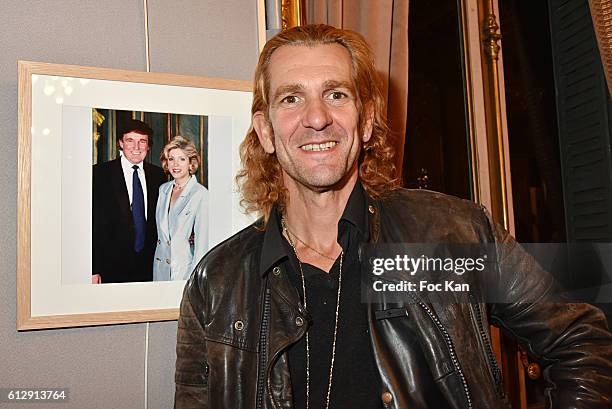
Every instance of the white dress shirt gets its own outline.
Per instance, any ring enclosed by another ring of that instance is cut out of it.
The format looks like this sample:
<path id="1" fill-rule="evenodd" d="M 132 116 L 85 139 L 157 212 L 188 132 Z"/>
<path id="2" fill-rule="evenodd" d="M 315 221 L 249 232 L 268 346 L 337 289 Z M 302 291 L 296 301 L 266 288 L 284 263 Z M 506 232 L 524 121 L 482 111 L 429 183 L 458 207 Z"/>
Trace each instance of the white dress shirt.
<path id="1" fill-rule="evenodd" d="M 133 201 L 133 173 L 134 169 L 132 168 L 133 164 L 126 159 L 121 150 L 121 164 L 123 171 L 124 178 L 128 193 L 130 205 L 130 209 Z M 145 219 L 147 218 L 147 210 L 148 206 L 147 199 L 147 189 L 145 173 L 143 167 L 143 162 L 136 164 L 138 167 L 137 173 L 143 190 L 144 199 Z"/>

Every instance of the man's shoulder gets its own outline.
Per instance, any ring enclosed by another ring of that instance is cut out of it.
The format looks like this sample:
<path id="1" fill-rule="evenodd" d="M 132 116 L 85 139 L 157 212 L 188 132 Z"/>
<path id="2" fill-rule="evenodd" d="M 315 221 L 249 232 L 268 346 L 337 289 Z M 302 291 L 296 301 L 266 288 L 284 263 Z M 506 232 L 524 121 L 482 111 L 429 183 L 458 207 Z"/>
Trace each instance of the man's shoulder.
<path id="1" fill-rule="evenodd" d="M 438 192 L 420 189 L 398 189 L 385 199 L 380 202 L 381 220 L 386 226 L 394 226 L 393 230 L 400 231 L 423 240 L 437 240 L 441 238 L 452 239 L 459 241 L 469 241 L 476 240 L 480 237 L 489 236 L 491 228 L 490 219 L 483 206 L 477 203 Z"/>
<path id="2" fill-rule="evenodd" d="M 241 270 L 240 266 L 250 262 L 251 265 L 258 265 L 264 235 L 264 231 L 259 228 L 262 222 L 258 220 L 252 224 L 246 227 L 215 246 L 205 255 L 197 266 L 196 271 L 200 272 L 205 270 L 211 273 L 218 271 L 225 271 L 229 273 L 231 271 Z"/>
<path id="3" fill-rule="evenodd" d="M 111 184 L 107 182 L 112 179 L 122 174 L 121 164 L 119 159 L 114 159 L 114 160 L 103 162 L 93 165 L 92 174 L 93 180 L 93 184 L 97 189 L 109 187 L 110 188 Z"/>
<path id="4" fill-rule="evenodd" d="M 214 338 L 227 342 L 228 338 L 224 336 L 228 328 L 232 328 L 234 317 L 227 313 L 239 308 L 245 316 L 241 318 L 247 322 L 256 322 L 259 312 L 258 308 L 251 308 L 259 305 L 258 299 L 263 280 L 259 272 L 259 267 L 264 231 L 258 228 L 256 222 L 231 236 L 211 249 L 200 261 L 187 281 L 184 292 L 183 303 L 188 302 L 196 313 L 203 328 Z M 255 349 L 257 337 L 255 335 L 253 345 Z"/>
<path id="5" fill-rule="evenodd" d="M 120 168 L 120 160 L 119 158 L 99 163 L 93 165 L 93 170 L 94 174 L 96 173 L 107 172 L 118 167 Z"/>
<path id="6" fill-rule="evenodd" d="M 439 192 L 423 189 L 412 189 L 400 188 L 395 190 L 386 198 L 381 201 L 381 206 L 386 209 L 405 212 L 428 213 L 433 216 L 456 214 L 459 216 L 472 216 L 481 215 L 485 212 L 483 206 L 473 201 L 460 198 Z"/>

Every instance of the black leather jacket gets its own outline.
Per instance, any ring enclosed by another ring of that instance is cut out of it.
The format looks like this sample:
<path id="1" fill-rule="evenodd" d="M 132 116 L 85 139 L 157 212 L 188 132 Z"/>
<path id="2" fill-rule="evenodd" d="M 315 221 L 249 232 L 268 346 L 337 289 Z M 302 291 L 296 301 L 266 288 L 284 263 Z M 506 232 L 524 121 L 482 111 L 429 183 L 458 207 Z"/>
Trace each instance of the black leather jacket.
<path id="1" fill-rule="evenodd" d="M 431 192 L 401 189 L 382 202 L 368 200 L 370 241 L 380 243 L 420 242 L 496 243 L 497 278 L 511 299 L 531 301 L 485 305 L 483 298 L 440 304 L 425 299 L 403 304 L 387 302 L 384 298 L 369 306 L 370 337 L 388 408 L 431 408 L 431 386 L 421 385 L 420 377 L 434 378 L 436 394 L 444 396 L 450 408 L 509 408 L 502 392 L 500 373 L 493 355 L 487 329 L 490 321 L 515 336 L 544 368 L 543 374 L 549 386 L 546 392 L 548 408 L 612 408 L 612 339 L 602 313 L 591 305 L 555 303 L 552 298 L 552 281 L 504 230 L 496 227 L 482 208 L 470 202 Z M 286 348 L 304 335 L 307 325 L 296 291 L 277 268 L 260 274 L 259 265 L 264 232 L 251 226 L 238 233 L 209 252 L 202 260 L 185 287 L 178 325 L 175 408 L 292 409 L 292 391 Z M 416 357 L 412 346 L 416 339 L 422 352 Z"/>

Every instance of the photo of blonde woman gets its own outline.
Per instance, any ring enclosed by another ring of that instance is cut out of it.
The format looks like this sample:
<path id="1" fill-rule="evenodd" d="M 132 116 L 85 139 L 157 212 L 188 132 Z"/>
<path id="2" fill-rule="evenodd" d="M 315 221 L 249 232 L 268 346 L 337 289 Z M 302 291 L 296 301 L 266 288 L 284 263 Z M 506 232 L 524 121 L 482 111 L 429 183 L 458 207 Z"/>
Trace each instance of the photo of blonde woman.
<path id="1" fill-rule="evenodd" d="M 162 168 L 171 176 L 172 180 L 160 186 L 156 212 L 158 240 L 154 258 L 153 281 L 187 280 L 196 265 L 208 249 L 208 190 L 197 181 L 195 174 L 200 164 L 200 158 L 197 150 L 193 142 L 181 136 L 175 136 L 164 148 L 161 154 L 161 160 Z"/>

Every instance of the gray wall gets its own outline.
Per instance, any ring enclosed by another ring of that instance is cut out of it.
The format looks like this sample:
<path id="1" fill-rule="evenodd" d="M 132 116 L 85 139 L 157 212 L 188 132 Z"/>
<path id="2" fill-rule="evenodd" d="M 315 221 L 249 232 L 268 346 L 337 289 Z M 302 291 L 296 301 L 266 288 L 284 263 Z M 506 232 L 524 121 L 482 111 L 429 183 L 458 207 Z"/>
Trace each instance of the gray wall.
<path id="1" fill-rule="evenodd" d="M 22 332 L 15 331 L 16 276 L 17 154 L 17 59 L 146 71 L 143 0 L 64 0 L 58 1 L 0 0 L 0 134 L 2 145 L 0 152 L 0 228 L 2 232 L 0 250 L 0 387 L 66 387 L 70 389 L 70 401 L 65 404 L 51 406 L 61 408 L 146 408 L 172 408 L 176 329 L 176 322 L 157 323 L 143 324 Z M 220 77 L 250 80 L 257 59 L 257 35 L 256 2 L 251 0 L 175 0 L 171 1 L 149 0 L 149 18 L 151 71 Z M 19 404 L 20 408 L 42 408 L 40 404 Z M 148 331 L 148 354 L 145 353 Z"/>

